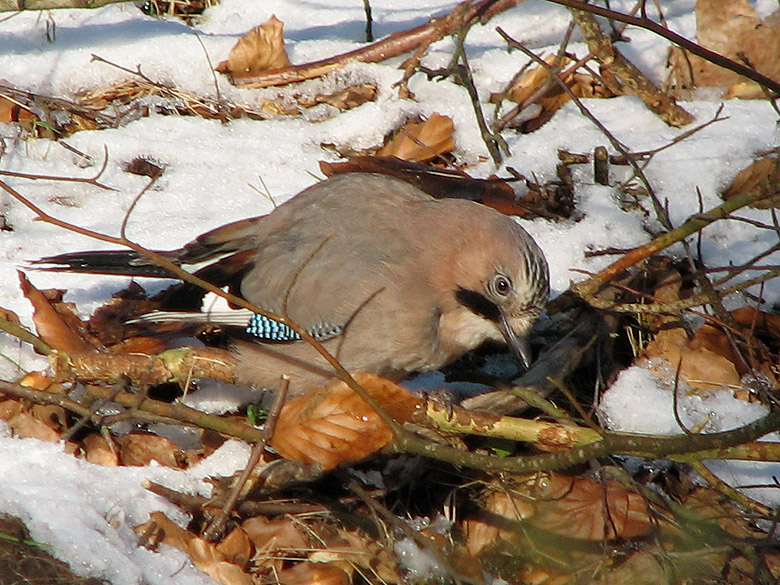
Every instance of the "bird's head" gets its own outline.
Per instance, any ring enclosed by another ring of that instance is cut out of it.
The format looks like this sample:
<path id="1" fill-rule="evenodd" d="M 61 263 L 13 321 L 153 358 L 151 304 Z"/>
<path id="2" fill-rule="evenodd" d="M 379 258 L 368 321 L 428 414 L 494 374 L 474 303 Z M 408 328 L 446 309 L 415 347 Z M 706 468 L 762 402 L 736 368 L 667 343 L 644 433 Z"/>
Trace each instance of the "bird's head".
<path id="1" fill-rule="evenodd" d="M 532 327 L 546 304 L 549 294 L 549 277 L 548 266 L 543 253 L 531 236 L 511 218 L 495 214 L 479 233 L 472 234 L 453 257 L 451 279 L 452 291 L 462 317 L 461 322 L 470 324 L 475 339 L 481 334 L 483 339 L 504 340 L 515 357 L 527 368 L 531 362 L 531 354 L 528 336 Z"/>

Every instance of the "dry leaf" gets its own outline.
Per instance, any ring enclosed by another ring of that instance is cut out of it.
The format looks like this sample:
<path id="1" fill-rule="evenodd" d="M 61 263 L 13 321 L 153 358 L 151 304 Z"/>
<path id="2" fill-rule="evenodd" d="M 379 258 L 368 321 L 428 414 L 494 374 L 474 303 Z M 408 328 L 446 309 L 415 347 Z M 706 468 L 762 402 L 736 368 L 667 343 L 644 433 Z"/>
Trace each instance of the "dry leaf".
<path id="1" fill-rule="evenodd" d="M 522 106 L 522 111 L 518 113 L 515 120 L 509 121 L 509 127 L 518 128 L 523 132 L 531 132 L 537 129 L 552 118 L 553 114 L 572 98 L 554 79 L 549 83 L 548 67 L 538 66 L 530 69 L 504 93 L 493 93 L 490 97 L 491 103 L 496 103 L 505 98 Z M 563 80 L 576 97 L 610 97 L 614 95 L 601 81 L 588 74 L 568 72 Z M 559 65 L 562 71 L 571 64 L 572 60 L 566 57 L 559 61 L 557 54 L 547 56 L 544 60 L 549 66 Z"/>
<path id="2" fill-rule="evenodd" d="M 469 520 L 464 524 L 467 534 L 466 549 L 475 556 L 500 542 L 516 542 L 521 531 L 500 520 L 520 521 L 567 538 L 596 541 L 612 540 L 618 538 L 632 538 L 649 534 L 652 526 L 648 509 L 643 497 L 613 481 L 600 482 L 588 478 L 572 477 L 560 474 L 546 474 L 521 478 L 510 490 L 505 487 L 498 488 L 488 494 L 483 501 L 481 507 L 487 514 Z"/>
<path id="3" fill-rule="evenodd" d="M 738 173 L 731 183 L 723 192 L 723 198 L 727 200 L 739 195 L 749 193 L 760 193 L 766 198 L 753 203 L 749 206 L 757 208 L 771 208 L 780 206 L 780 158 L 776 155 L 769 155 L 759 159 Z"/>
<path id="4" fill-rule="evenodd" d="M 271 519 L 261 516 L 246 519 L 240 526 L 256 550 L 254 557 L 255 562 L 260 564 L 263 568 L 271 568 L 277 572 L 283 569 L 284 559 L 310 548 L 309 544 L 303 536 L 301 524 L 290 517 L 286 517 Z"/>
<path id="5" fill-rule="evenodd" d="M 662 358 L 674 368 L 679 368 L 680 377 L 693 388 L 699 390 L 710 390 L 725 385 L 740 385 L 740 375 L 731 356 L 725 356 L 716 352 L 696 338 L 689 340 L 685 329 L 677 327 L 660 330 L 644 349 L 644 355 L 649 358 Z M 670 270 L 663 278 L 654 292 L 654 297 L 657 302 L 670 304 L 679 301 L 682 278 L 678 271 Z M 650 322 L 655 329 L 674 322 L 674 317 L 664 316 Z"/>
<path id="6" fill-rule="evenodd" d="M 645 348 L 645 356 L 652 358 L 659 357 L 665 359 L 675 369 L 679 367 L 680 377 L 694 389 L 703 390 L 710 390 L 718 388 L 724 385 L 740 386 L 740 377 L 733 362 L 718 354 L 689 340 L 684 329 L 680 328 L 675 328 L 658 332 L 655 337 Z"/>
<path id="7" fill-rule="evenodd" d="M 181 468 L 185 467 L 183 455 L 175 443 L 164 437 L 150 434 L 129 434 L 119 438 L 120 452 L 120 457 L 123 464 L 129 466 L 146 466 L 153 460 L 168 467 Z"/>
<path id="8" fill-rule="evenodd" d="M 393 554 L 381 539 L 377 540 L 371 538 L 361 531 L 341 528 L 334 534 L 322 534 L 325 541 L 325 548 L 310 553 L 309 560 L 321 563 L 327 563 L 339 567 L 348 575 L 353 577 L 357 567 L 361 567 L 377 577 L 379 583 L 400 583 L 404 581 L 398 573 L 397 562 Z"/>
<path id="9" fill-rule="evenodd" d="M 0 419 L 8 421 L 9 420 L 18 413 L 24 409 L 24 406 L 20 400 L 16 399 L 9 399 L 0 402 Z"/>
<path id="10" fill-rule="evenodd" d="M 747 0 L 698 0 L 696 8 L 697 40 L 699 44 L 710 50 L 723 55 L 739 63 L 749 63 L 751 67 L 771 79 L 780 80 L 780 11 L 774 13 L 763 21 L 759 19 L 754 9 Z M 738 86 L 729 91 L 729 96 L 754 97 L 764 97 L 764 93 L 752 82 L 737 74 L 689 53 L 686 58 L 680 50 L 675 50 L 671 61 L 670 76 L 683 88 L 694 86 Z"/>
<path id="11" fill-rule="evenodd" d="M 236 526 L 220 543 L 216 544 L 216 549 L 222 554 L 227 561 L 241 567 L 245 567 L 252 556 L 253 547 L 251 542 L 245 531 Z"/>
<path id="12" fill-rule="evenodd" d="M 535 494 L 534 514 L 530 520 L 532 524 L 564 536 L 588 540 L 611 540 L 617 538 L 633 538 L 649 534 L 652 526 L 648 509 L 644 498 L 614 481 L 601 482 L 588 478 L 572 477 L 552 473 L 546 483 L 543 492 Z"/>
<path id="13" fill-rule="evenodd" d="M 106 439 L 98 433 L 91 433 L 84 438 L 82 445 L 85 460 L 91 463 L 106 466 L 119 466 L 119 459 L 118 455 Z"/>
<path id="14" fill-rule="evenodd" d="M 215 70 L 219 72 L 238 77 L 257 74 L 264 71 L 279 69 L 289 66 L 290 62 L 284 48 L 283 23 L 273 15 L 267 22 L 252 29 L 241 38 L 231 50 L 227 60 L 220 63 Z"/>
<path id="15" fill-rule="evenodd" d="M 162 543 L 176 548 L 189 554 L 190 541 L 198 538 L 195 535 L 180 527 L 172 521 L 162 512 L 151 512 L 149 521 L 140 525 L 135 527 L 136 534 L 143 535 L 156 534 L 155 542 Z"/>
<path id="16" fill-rule="evenodd" d="M 406 161 L 423 162 L 432 160 L 441 155 L 452 151 L 455 147 L 455 142 L 453 137 L 454 127 L 452 119 L 434 112 L 427 121 L 416 123 L 407 123 L 398 131 L 391 141 L 377 151 L 376 155 L 386 157 L 393 156 Z"/>
<path id="17" fill-rule="evenodd" d="M 366 102 L 375 100 L 379 90 L 375 84 L 368 83 L 364 83 L 341 90 L 331 94 L 319 94 L 312 99 L 298 98 L 297 102 L 302 107 L 309 108 L 322 103 L 326 103 L 335 107 L 342 111 L 351 109 L 361 105 Z"/>
<path id="18" fill-rule="evenodd" d="M 51 387 L 53 382 L 50 377 L 42 372 L 29 372 L 17 382 L 19 385 L 40 390 L 46 390 Z"/>
<path id="19" fill-rule="evenodd" d="M 0 95 L 0 123 L 10 123 L 14 122 L 25 123 L 29 123 L 40 119 L 28 109 L 17 102 L 4 96 Z"/>
<path id="20" fill-rule="evenodd" d="M 240 567 L 234 564 L 224 561 L 200 561 L 195 563 L 196 567 L 208 575 L 218 583 L 222 585 L 256 585 L 254 580 Z"/>
<path id="21" fill-rule="evenodd" d="M 33 404 L 30 409 L 30 413 L 42 422 L 57 432 L 61 433 L 67 430 L 68 422 L 68 416 L 67 412 L 63 407 L 53 404 Z"/>
<path id="22" fill-rule="evenodd" d="M 552 89 L 558 89 L 557 83 L 548 84 L 549 75 L 548 69 L 542 66 L 537 66 L 532 68 L 522 75 L 506 93 L 506 98 L 518 104 L 522 104 L 543 88 L 546 83 Z M 557 55 L 553 54 L 544 58 L 544 61 L 551 66 L 556 63 Z M 570 63 L 570 59 L 564 57 L 560 64 L 561 69 Z M 490 100 L 493 104 L 498 101 L 500 94 L 492 94 Z"/>
<path id="23" fill-rule="evenodd" d="M 530 499 L 523 497 L 513 497 L 509 492 L 501 490 L 489 492 L 479 506 L 488 513 L 488 517 L 484 518 L 480 515 L 474 518 L 470 518 L 464 521 L 463 526 L 466 537 L 466 548 L 470 554 L 476 557 L 485 549 L 494 545 L 500 540 L 505 541 L 511 540 L 515 534 L 514 530 L 499 528 L 500 523 L 495 522 L 495 517 L 502 518 L 507 518 L 514 521 L 530 517 L 533 513 L 533 505 Z"/>
<path id="24" fill-rule="evenodd" d="M 272 443 L 273 448 L 284 457 L 310 464 L 317 463 L 324 469 L 331 469 L 342 463 L 360 460 L 386 446 L 392 439 L 392 432 L 385 424 L 378 413 L 342 381 L 337 380 L 317 391 L 308 393 L 290 401 L 283 407 L 276 425 Z M 393 382 L 371 374 L 354 374 L 355 379 L 395 420 L 408 421 L 420 404 L 420 400 Z"/>
<path id="25" fill-rule="evenodd" d="M 57 299 L 53 303 L 44 292 L 40 291 L 31 284 L 22 271 L 18 272 L 23 293 L 33 306 L 33 319 L 38 334 L 42 340 L 55 349 L 68 353 L 78 353 L 91 351 L 97 349 L 85 331 L 81 322 L 72 311 Z"/>
<path id="26" fill-rule="evenodd" d="M 14 436 L 18 438 L 34 438 L 42 441 L 51 442 L 55 442 L 59 441 L 61 434 L 35 416 L 31 413 L 26 411 L 20 411 L 6 421 Z"/>
<path id="27" fill-rule="evenodd" d="M 350 585 L 351 580 L 347 574 L 340 568 L 328 563 L 328 564 L 309 562 L 302 562 L 288 569 L 282 570 L 278 575 L 279 582 L 288 585 Z"/>
<path id="28" fill-rule="evenodd" d="M 253 579 L 237 565 L 228 562 L 222 552 L 217 549 L 216 545 L 206 541 L 183 529 L 170 520 L 161 512 L 151 512 L 149 521 L 135 528 L 137 534 L 144 536 L 154 532 L 161 543 L 174 547 L 188 554 L 197 568 L 207 574 L 222 585 L 254 585 Z"/>

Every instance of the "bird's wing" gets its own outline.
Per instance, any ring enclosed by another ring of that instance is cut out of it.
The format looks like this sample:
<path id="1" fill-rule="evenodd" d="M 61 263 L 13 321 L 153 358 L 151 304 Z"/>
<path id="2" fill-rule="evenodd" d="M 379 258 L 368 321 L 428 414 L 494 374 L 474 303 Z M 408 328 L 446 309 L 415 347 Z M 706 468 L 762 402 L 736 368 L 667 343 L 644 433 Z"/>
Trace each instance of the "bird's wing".
<path id="1" fill-rule="evenodd" d="M 307 329 L 328 326 L 344 326 L 392 285 L 397 287 L 397 276 L 402 267 L 414 262 L 416 239 L 404 235 L 414 221 L 415 207 L 432 199 L 404 182 L 386 177 L 362 174 L 339 177 L 306 190 L 259 223 L 258 248 L 253 267 L 242 280 L 241 291 L 245 298 L 263 308 L 289 317 Z"/>

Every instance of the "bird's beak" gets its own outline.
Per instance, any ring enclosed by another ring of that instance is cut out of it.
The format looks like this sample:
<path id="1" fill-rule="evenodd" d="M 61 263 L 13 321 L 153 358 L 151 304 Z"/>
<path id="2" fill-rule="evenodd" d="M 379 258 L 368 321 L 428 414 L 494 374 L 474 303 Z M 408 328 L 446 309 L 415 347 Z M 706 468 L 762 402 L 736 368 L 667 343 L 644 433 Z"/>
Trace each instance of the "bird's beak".
<path id="1" fill-rule="evenodd" d="M 532 358 L 531 347 L 525 334 L 519 335 L 512 328 L 506 316 L 502 312 L 499 322 L 499 328 L 513 356 L 523 365 L 525 369 L 529 369 L 532 362 Z"/>

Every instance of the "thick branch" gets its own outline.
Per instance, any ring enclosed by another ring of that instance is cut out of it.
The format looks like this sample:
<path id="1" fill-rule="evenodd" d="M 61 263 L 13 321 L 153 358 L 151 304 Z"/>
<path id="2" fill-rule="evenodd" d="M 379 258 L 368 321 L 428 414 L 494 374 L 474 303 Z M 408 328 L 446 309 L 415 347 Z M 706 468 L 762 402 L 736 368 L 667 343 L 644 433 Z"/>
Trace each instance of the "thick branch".
<path id="1" fill-rule="evenodd" d="M 684 455 L 687 460 L 714 458 L 716 454 L 722 458 L 727 457 L 729 448 L 747 443 L 771 432 L 780 430 L 780 412 L 774 412 L 757 421 L 733 430 L 709 434 L 688 434 L 669 437 L 659 437 L 633 434 L 609 433 L 600 441 L 560 452 L 540 455 L 499 458 L 494 456 L 462 451 L 454 448 L 436 444 L 408 435 L 397 437 L 394 447 L 399 452 L 414 453 L 458 465 L 494 472 L 525 473 L 566 468 L 592 460 L 612 455 L 629 455 L 653 458 L 673 458 Z"/>
<path id="2" fill-rule="evenodd" d="M 676 104 L 672 98 L 661 91 L 635 66 L 614 46 L 608 36 L 604 34 L 594 16 L 583 10 L 572 10 L 573 18 L 585 35 L 590 50 L 596 57 L 605 69 L 614 74 L 631 92 L 639 97 L 645 104 L 649 108 L 668 124 L 675 127 L 681 127 L 693 121 L 694 117 Z"/>
<path id="3" fill-rule="evenodd" d="M 5 12 L 27 10 L 75 9 L 80 8 L 88 8 L 86 9 L 98 8 L 108 4 L 127 2 L 129 0 L 0 0 L 0 12 Z"/>

